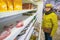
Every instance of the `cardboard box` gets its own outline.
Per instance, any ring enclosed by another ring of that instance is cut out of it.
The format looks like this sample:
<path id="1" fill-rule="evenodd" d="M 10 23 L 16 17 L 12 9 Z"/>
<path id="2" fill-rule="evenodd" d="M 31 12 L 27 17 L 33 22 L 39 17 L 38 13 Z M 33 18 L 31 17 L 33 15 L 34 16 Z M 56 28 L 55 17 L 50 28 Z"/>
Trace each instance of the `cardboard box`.
<path id="1" fill-rule="evenodd" d="M 33 4 L 29 3 L 23 3 L 22 6 L 23 9 L 32 9 L 33 8 Z"/>

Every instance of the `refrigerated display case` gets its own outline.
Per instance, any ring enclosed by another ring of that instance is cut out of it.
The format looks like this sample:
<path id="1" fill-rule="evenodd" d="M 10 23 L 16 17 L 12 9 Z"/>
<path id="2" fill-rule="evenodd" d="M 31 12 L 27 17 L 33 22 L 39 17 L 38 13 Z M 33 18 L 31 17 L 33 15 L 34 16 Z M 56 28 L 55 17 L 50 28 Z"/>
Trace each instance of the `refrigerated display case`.
<path id="1" fill-rule="evenodd" d="M 3 18 L 1 14 L 0 23 L 0 30 L 1 28 L 0 33 L 1 34 L 8 35 L 6 36 L 5 37 L 5 38 L 10 35 L 12 30 L 15 28 L 16 28 L 16 29 L 16 30 L 20 30 L 21 29 L 17 29 L 17 28 L 23 28 L 26 23 L 24 25 L 24 20 L 25 20 L 30 17 L 32 17 L 33 14 L 34 15 L 36 13 L 33 13 L 34 9 L 33 11 L 31 10 L 25 12 L 27 13 L 31 12 L 29 15 L 31 16 L 25 15 L 23 15 L 24 12 L 20 14 L 20 13 L 15 15 L 15 14 L 11 16 L 6 16 L 4 17 L 3 15 Z M 9 32 L 9 35 L 5 33 Z M 32 15 L 30 15 L 31 13 Z M 24 29 L 21 30 L 22 31 Z M 32 19 L 31 18 L 31 20 L 32 20 Z M 18 26 L 17 27 L 17 25 L 18 25 Z M 8 30 L 10 31 L 7 31 Z M 6 31 L 8 32 L 5 32 Z M 17 35 L 16 34 L 16 36 L 17 36 Z M 4 39 L 4 38 L 3 37 L 3 39 Z"/>
<path id="2" fill-rule="evenodd" d="M 40 29 L 39 29 L 39 32 L 34 31 L 35 30 L 34 24 L 35 24 L 36 21 L 37 21 L 36 17 L 37 17 L 37 15 L 40 15 L 40 20 L 41 20 L 41 15 L 40 14 L 42 14 L 42 8 L 43 8 L 42 2 L 39 2 L 36 5 L 37 6 L 36 9 L 29 9 L 29 10 L 15 10 L 15 11 L 11 11 L 9 12 L 8 10 L 7 12 L 0 12 L 0 28 L 1 30 L 0 30 L 0 34 L 4 33 L 4 32 L 7 32 L 5 33 L 7 36 L 6 36 L 3 38 L 4 40 L 17 40 L 17 39 L 20 40 L 21 39 L 21 40 L 30 40 L 31 35 L 35 35 L 35 34 L 38 35 L 38 40 L 40 39 Z M 19 27 L 17 28 L 17 26 L 15 26 L 19 24 Z M 35 5 L 36 2 L 34 4 Z M 7 30 L 9 30 L 8 32 Z M 6 33 L 8 33 L 7 35 Z M 22 24 L 19 23 L 22 23 Z M 40 22 L 41 23 L 41 21 Z M 35 32 L 33 33 L 33 32 Z M 33 3 L 32 3 L 33 4 Z M 40 5 L 41 4 L 41 5 Z M 38 7 L 38 8 L 37 7 Z M 23 24 L 23 25 L 22 24 Z M 22 25 L 22 26 L 21 26 Z M 41 25 L 40 25 L 41 26 Z M 39 27 L 40 28 L 40 27 Z M 6 31 L 5 31 L 6 30 Z M 36 34 L 37 33 L 37 34 Z"/>

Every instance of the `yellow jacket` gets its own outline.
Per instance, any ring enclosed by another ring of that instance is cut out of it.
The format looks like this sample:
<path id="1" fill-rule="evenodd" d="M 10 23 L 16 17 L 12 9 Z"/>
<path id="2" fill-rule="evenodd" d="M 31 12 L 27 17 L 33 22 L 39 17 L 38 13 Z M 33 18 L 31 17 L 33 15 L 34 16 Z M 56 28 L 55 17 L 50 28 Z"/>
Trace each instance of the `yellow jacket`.
<path id="1" fill-rule="evenodd" d="M 44 14 L 43 18 L 42 27 L 51 28 L 52 28 L 51 34 L 49 35 L 53 36 L 54 36 L 54 35 L 56 32 L 58 25 L 58 21 L 57 16 L 53 11 L 51 14 L 47 15 Z M 52 22 L 51 23 L 51 21 L 52 21 Z M 52 25 L 53 25 L 53 26 L 52 27 Z"/>

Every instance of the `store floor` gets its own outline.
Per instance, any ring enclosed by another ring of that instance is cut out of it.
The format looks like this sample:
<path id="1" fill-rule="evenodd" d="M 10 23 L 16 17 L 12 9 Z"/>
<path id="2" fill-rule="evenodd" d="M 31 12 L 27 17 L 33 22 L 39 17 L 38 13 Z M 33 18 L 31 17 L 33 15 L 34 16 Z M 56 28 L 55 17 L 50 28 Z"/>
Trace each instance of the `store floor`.
<path id="1" fill-rule="evenodd" d="M 53 40 L 60 40 L 60 19 L 58 22 L 58 28 L 56 33 L 54 37 L 53 36 Z M 43 31 L 41 31 L 41 40 L 44 40 L 45 39 Z"/>

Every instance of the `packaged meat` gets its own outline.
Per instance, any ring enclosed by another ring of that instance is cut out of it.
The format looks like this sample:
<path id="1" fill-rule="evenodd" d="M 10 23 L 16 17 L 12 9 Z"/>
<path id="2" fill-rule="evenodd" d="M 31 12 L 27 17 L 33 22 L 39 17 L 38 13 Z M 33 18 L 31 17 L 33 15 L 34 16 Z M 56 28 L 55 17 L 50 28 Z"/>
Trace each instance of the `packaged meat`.
<path id="1" fill-rule="evenodd" d="M 10 27 L 11 30 L 14 26 L 13 24 L 12 24 L 8 26 Z"/>
<path id="2" fill-rule="evenodd" d="M 19 21 L 16 26 L 18 28 L 23 26 L 23 21 Z"/>
<path id="3" fill-rule="evenodd" d="M 0 36 L 0 40 L 2 40 L 6 38 L 6 37 L 10 35 L 10 31 L 4 31 Z"/>
<path id="4" fill-rule="evenodd" d="M 8 26 L 4 26 L 4 30 L 9 31 L 12 29 Z"/>

